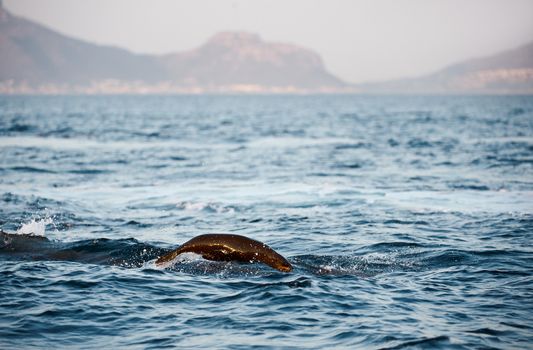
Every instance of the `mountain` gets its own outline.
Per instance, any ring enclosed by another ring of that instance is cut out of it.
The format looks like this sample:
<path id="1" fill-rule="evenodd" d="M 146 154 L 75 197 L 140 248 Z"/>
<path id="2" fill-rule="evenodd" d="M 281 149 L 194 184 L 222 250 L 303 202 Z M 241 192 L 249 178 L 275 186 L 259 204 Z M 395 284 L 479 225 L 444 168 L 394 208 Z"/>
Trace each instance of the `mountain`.
<path id="1" fill-rule="evenodd" d="M 236 84 L 247 84 L 271 87 L 280 86 L 294 86 L 302 88 L 343 87 L 343 83 L 325 70 L 324 65 L 319 55 L 309 50 L 298 47 L 294 45 L 264 42 L 258 35 L 239 32 L 223 32 L 214 36 L 206 43 L 197 49 L 187 52 L 168 55 L 161 57 L 161 61 L 174 80 L 184 84 L 188 84 L 204 86 L 220 86 Z"/>
<path id="2" fill-rule="evenodd" d="M 0 7 L 0 51 L 2 55 L 2 60 L 0 66 L 0 81 L 12 80 L 16 83 L 26 83 L 30 86 L 36 86 L 40 84 L 83 84 L 91 81 L 110 78 L 115 79 L 155 81 L 164 77 L 163 72 L 158 66 L 157 58 L 146 55 L 136 55 L 122 49 L 96 45 L 69 38 L 32 22 L 13 16 L 4 9 Z"/>
<path id="3" fill-rule="evenodd" d="M 478 94 L 533 94 L 533 42 L 523 46 L 487 57 L 478 58 L 455 64 L 429 75 L 417 78 L 403 79 L 384 82 L 361 84 L 357 86 L 358 91 L 369 93 L 429 93 L 434 94 L 438 93 L 451 94 L 469 93 Z"/>
<path id="4" fill-rule="evenodd" d="M 2 7 L 0 3 L 0 93 L 52 93 L 63 92 L 98 93 L 145 92 L 150 93 L 183 92 L 299 92 L 338 91 L 347 87 L 344 82 L 327 72 L 319 55 L 310 50 L 293 45 L 265 42 L 257 35 L 238 32 L 226 32 L 217 34 L 199 48 L 190 51 L 165 55 L 140 55 L 115 47 L 97 45 L 65 36 L 33 22 L 14 16 Z"/>
<path id="5" fill-rule="evenodd" d="M 533 43 L 488 57 L 479 58 L 452 65 L 432 74 L 421 77 L 363 84 L 347 84 L 327 71 L 319 55 L 308 49 L 289 44 L 264 42 L 258 35 L 241 32 L 224 32 L 215 35 L 198 48 L 189 51 L 162 55 L 145 55 L 110 46 L 97 45 L 63 35 L 31 21 L 13 15 L 3 8 L 0 0 L 0 93 L 132 93 L 275 92 L 339 92 L 411 94 L 463 94 L 478 93 L 501 94 L 533 94 Z"/>

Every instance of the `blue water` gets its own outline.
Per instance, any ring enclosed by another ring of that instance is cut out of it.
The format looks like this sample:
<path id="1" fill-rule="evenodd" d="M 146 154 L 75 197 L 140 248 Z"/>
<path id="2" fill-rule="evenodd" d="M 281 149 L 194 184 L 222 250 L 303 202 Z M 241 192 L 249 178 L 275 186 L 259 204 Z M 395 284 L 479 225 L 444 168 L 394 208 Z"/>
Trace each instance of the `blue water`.
<path id="1" fill-rule="evenodd" d="M 533 97 L 210 96 L 10 97 L 0 97 L 0 229 L 20 236 L 0 239 L 0 348 L 125 348 L 261 348 L 526 349 L 533 345 Z M 281 273 L 265 265 L 206 261 L 197 256 L 185 256 L 166 269 L 156 267 L 153 260 L 163 252 L 201 233 L 237 233 L 265 242 L 292 262 L 293 273 Z M 46 235 L 49 241 L 22 234 Z"/>

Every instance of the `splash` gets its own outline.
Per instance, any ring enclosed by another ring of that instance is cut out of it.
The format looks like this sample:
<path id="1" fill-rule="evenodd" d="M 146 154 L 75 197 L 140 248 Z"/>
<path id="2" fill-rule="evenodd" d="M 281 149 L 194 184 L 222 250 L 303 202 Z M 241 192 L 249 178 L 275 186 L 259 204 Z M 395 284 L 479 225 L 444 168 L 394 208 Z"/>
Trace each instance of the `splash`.
<path id="1" fill-rule="evenodd" d="M 54 223 L 53 222 L 52 218 L 46 218 L 42 219 L 33 219 L 29 222 L 22 225 L 17 231 L 18 234 L 27 234 L 41 236 L 45 236 L 46 225 L 50 224 Z"/>
<path id="2" fill-rule="evenodd" d="M 178 263 L 187 263 L 200 260 L 203 260 L 201 255 L 190 252 L 186 252 L 188 253 L 183 253 L 171 260 L 163 263 L 157 264 L 154 262 L 158 259 L 154 259 L 146 263 L 144 266 L 149 268 L 156 269 L 166 269 L 172 267 Z"/>

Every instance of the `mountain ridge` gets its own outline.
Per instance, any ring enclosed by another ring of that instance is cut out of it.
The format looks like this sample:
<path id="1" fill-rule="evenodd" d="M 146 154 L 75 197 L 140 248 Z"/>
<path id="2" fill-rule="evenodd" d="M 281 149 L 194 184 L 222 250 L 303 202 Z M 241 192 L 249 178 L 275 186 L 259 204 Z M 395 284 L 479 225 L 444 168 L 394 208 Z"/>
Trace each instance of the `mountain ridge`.
<path id="1" fill-rule="evenodd" d="M 343 93 L 396 94 L 533 94 L 533 42 L 519 47 L 492 55 L 463 61 L 448 66 L 433 73 L 418 77 L 357 84 L 347 83 L 328 72 L 321 57 L 316 52 L 293 44 L 266 42 L 257 34 L 242 32 L 219 32 L 197 47 L 186 51 L 157 55 L 135 53 L 119 47 L 96 44 L 73 38 L 37 23 L 11 14 L 3 7 L 0 1 L 0 93 L 7 94 L 28 93 L 47 94 L 70 93 L 94 94 L 123 93 Z"/>
<path id="2" fill-rule="evenodd" d="M 271 43 L 263 41 L 259 35 L 241 32 L 224 32 L 216 34 L 198 48 L 187 51 L 160 55 L 136 54 L 122 48 L 94 44 L 63 35 L 34 22 L 12 15 L 0 6 L 0 50 L 3 59 L 0 65 L 0 93 L 103 93 L 228 92 L 307 92 L 336 91 L 346 88 L 347 84 L 327 71 L 320 56 L 311 50 L 290 44 Z"/>
<path id="3" fill-rule="evenodd" d="M 356 85 L 359 91 L 381 94 L 385 93 L 422 94 L 426 93 L 435 94 L 459 94 L 463 93 L 482 94 L 533 94 L 533 41 L 523 45 L 491 55 L 469 59 L 449 65 L 433 73 L 417 77 L 361 84 Z"/>

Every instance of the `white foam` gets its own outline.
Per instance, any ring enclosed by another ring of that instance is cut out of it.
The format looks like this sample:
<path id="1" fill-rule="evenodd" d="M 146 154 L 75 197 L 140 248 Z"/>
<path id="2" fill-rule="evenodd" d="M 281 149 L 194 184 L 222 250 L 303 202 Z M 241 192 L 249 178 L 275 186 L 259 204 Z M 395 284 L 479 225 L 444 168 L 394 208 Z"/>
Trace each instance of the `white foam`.
<path id="1" fill-rule="evenodd" d="M 533 210 L 533 191 L 478 191 L 457 190 L 453 191 L 425 191 L 393 192 L 387 193 L 385 198 L 387 202 L 415 211 L 436 210 L 444 212 L 458 211 L 465 212 L 485 212 L 508 213 L 512 212 L 531 213 Z"/>
<path id="2" fill-rule="evenodd" d="M 45 236 L 46 225 L 50 224 L 54 223 L 53 222 L 52 218 L 46 218 L 42 219 L 33 219 L 29 222 L 24 224 L 17 230 L 17 234 L 27 234 L 41 236 Z"/>
<path id="3" fill-rule="evenodd" d="M 178 208 L 183 209 L 189 211 L 201 211 L 205 209 L 209 206 L 209 203 L 197 202 L 182 202 L 177 205 Z"/>
<path id="4" fill-rule="evenodd" d="M 225 206 L 221 204 L 213 202 L 191 202 L 186 201 L 176 204 L 177 208 L 182 209 L 188 211 L 200 211 L 209 210 L 213 211 L 217 213 L 228 213 L 232 214 L 235 212 L 234 208 Z"/>
<path id="5" fill-rule="evenodd" d="M 139 149 L 162 148 L 187 149 L 203 149 L 208 147 L 225 148 L 229 149 L 232 145 L 218 144 L 200 144 L 188 141 L 177 141 L 173 140 L 169 141 L 102 141 L 86 138 L 59 138 L 49 137 L 27 136 L 6 136 L 0 138 L 0 148 L 7 147 L 34 147 L 65 150 L 90 149 L 115 149 L 132 150 Z"/>
<path id="6" fill-rule="evenodd" d="M 274 148 L 297 147 L 316 146 L 334 144 L 352 144 L 360 142 L 360 140 L 348 138 L 322 137 L 318 138 L 304 137 L 263 137 L 255 139 L 247 144 L 249 147 L 260 148 Z"/>

